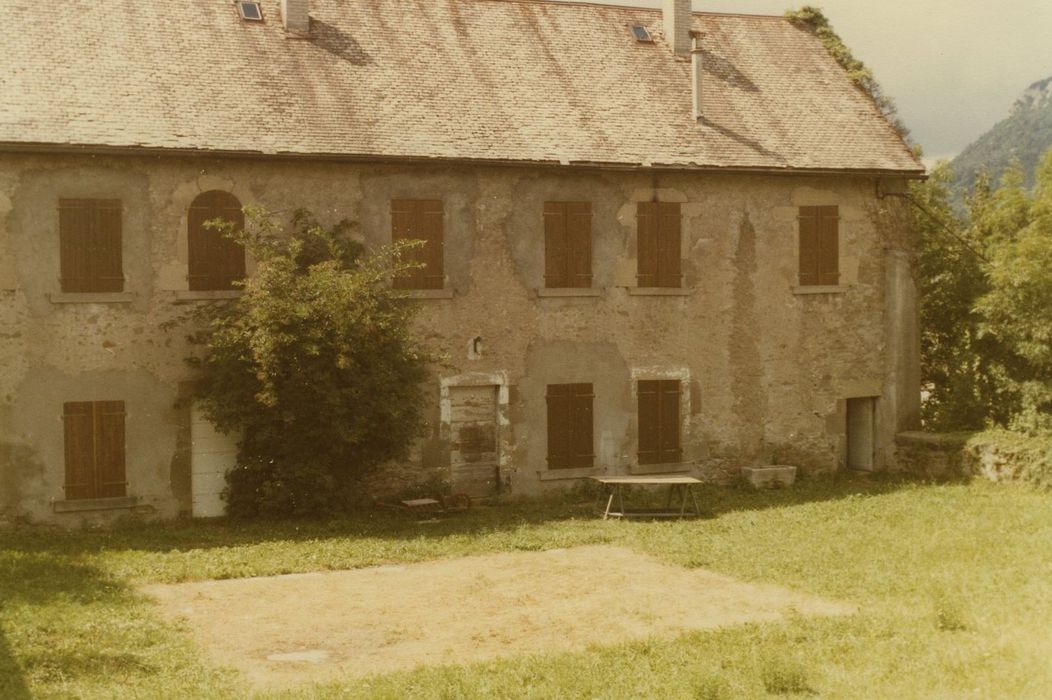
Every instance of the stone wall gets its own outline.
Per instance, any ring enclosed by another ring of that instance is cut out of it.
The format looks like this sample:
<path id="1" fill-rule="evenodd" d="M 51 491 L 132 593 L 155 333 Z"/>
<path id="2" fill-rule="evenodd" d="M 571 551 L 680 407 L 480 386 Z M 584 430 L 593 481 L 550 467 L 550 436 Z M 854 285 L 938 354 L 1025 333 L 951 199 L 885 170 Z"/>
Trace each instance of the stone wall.
<path id="1" fill-rule="evenodd" d="M 896 436 L 897 452 L 897 466 L 902 471 L 930 478 L 960 478 L 970 474 L 970 464 L 966 457 L 966 448 L 973 435 L 969 433 L 941 434 L 918 432 L 906 432 Z"/>
<path id="2" fill-rule="evenodd" d="M 346 218 L 357 222 L 356 235 L 371 246 L 389 242 L 391 198 L 441 198 L 445 206 L 446 291 L 409 301 L 420 306 L 419 333 L 450 359 L 436 370 L 427 436 L 416 446 L 412 463 L 388 472 L 383 489 L 442 474 L 450 467 L 450 434 L 440 386 L 476 375 L 501 377 L 501 476 L 505 490 L 522 495 L 571 484 L 587 474 L 554 472 L 546 467 L 546 384 L 591 381 L 595 388 L 596 474 L 644 471 L 636 462 L 636 380 L 677 377 L 685 388 L 681 408 L 684 463 L 664 466 L 721 481 L 747 465 L 794 464 L 811 473 L 839 469 L 845 454 L 845 400 L 857 397 L 882 397 L 877 421 L 878 469 L 894 465 L 894 434 L 909 427 L 916 413 L 916 308 L 909 263 L 909 238 L 901 199 L 880 197 L 878 183 L 870 177 L 607 171 L 600 170 L 368 164 L 189 158 L 0 155 L 0 510 L 55 520 L 53 501 L 63 500 L 62 402 L 121 398 L 127 402 L 128 481 L 141 509 L 166 518 L 188 510 L 189 410 L 177 402 L 180 384 L 188 380 L 186 326 L 177 321 L 197 299 L 187 287 L 187 208 L 198 193 L 216 188 L 283 215 L 300 206 L 310 209 L 326 224 Z M 120 198 L 124 208 L 125 298 L 73 304 L 58 293 L 58 198 Z M 541 296 L 544 269 L 542 206 L 548 200 L 592 201 L 594 295 Z M 655 199 L 682 202 L 684 290 L 658 296 L 636 288 L 636 203 Z M 798 206 L 839 205 L 842 285 L 817 293 L 796 287 Z M 475 337 L 482 338 L 482 355 L 467 352 Z"/>
<path id="3" fill-rule="evenodd" d="M 1002 430 L 992 430 L 980 433 L 937 434 L 910 432 L 897 436 L 898 452 L 897 461 L 901 469 L 921 476 L 947 479 L 977 477 L 996 482 L 1024 482 L 1046 488 L 1052 488 L 1052 438 L 1021 435 Z"/>

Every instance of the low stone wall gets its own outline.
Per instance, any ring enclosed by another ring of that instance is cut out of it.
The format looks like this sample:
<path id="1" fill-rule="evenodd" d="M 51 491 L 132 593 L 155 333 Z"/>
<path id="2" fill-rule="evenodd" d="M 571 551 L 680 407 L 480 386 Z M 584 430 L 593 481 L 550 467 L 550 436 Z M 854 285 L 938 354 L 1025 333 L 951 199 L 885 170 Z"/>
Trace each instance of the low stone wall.
<path id="1" fill-rule="evenodd" d="M 959 478 L 969 475 L 964 456 L 966 447 L 973 434 L 969 433 L 942 434 L 918 432 L 906 432 L 896 436 L 896 463 L 899 470 L 922 476 L 937 478 Z"/>
<path id="2" fill-rule="evenodd" d="M 1052 436 L 1031 437 L 1002 430 L 993 430 L 979 433 L 934 434 L 917 432 L 904 433 L 897 435 L 897 462 L 904 471 L 932 478 L 960 478 L 981 477 L 995 482 L 1014 481 L 1030 483 L 1040 487 L 1052 489 Z"/>

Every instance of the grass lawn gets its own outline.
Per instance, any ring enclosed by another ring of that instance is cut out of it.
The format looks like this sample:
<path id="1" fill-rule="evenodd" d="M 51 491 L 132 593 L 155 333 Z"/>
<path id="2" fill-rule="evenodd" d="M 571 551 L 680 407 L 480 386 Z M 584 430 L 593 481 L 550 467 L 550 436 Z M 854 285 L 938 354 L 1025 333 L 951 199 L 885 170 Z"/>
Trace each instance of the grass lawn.
<path id="1" fill-rule="evenodd" d="M 771 583 L 859 605 L 858 615 L 832 618 L 802 618 L 594 648 L 581 652 L 520 657 L 466 666 L 445 666 L 310 687 L 279 697 L 551 697 L 729 698 L 770 696 L 884 698 L 1052 698 L 1052 495 L 1025 488 L 982 483 L 938 485 L 844 477 L 831 481 L 802 483 L 790 491 L 760 493 L 716 488 L 702 493 L 714 517 L 692 522 L 601 522 L 573 500 L 509 504 L 423 525 L 376 513 L 327 522 L 170 524 L 124 527 L 105 532 L 67 532 L 39 529 L 0 533 L 0 697 L 242 697 L 250 693 L 236 673 L 212 666 L 186 630 L 163 621 L 154 605 L 135 590 L 141 584 L 343 569 L 506 551 L 526 551 L 605 543 L 621 545 L 685 567 L 700 567 L 753 582 Z"/>

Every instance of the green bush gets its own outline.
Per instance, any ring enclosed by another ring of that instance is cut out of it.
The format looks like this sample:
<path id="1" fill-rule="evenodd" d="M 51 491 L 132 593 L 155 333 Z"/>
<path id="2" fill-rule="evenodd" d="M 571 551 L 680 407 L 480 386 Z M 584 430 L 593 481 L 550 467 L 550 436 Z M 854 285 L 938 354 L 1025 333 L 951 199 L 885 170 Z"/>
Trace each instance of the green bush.
<path id="1" fill-rule="evenodd" d="M 983 473 L 992 478 L 1022 482 L 1046 489 L 1052 489 L 1052 435 L 1026 435 L 1003 430 L 991 430 L 972 436 L 965 448 L 965 454 L 972 472 Z"/>
<path id="2" fill-rule="evenodd" d="M 384 461 L 404 456 L 421 427 L 421 388 L 431 356 L 410 333 L 414 307 L 400 300 L 389 284 L 392 277 L 407 273 L 412 266 L 401 260 L 406 244 L 369 254 L 348 236 L 351 224 L 344 222 L 327 229 L 302 210 L 293 217 L 291 235 L 266 212 L 249 210 L 247 231 L 235 231 L 215 221 L 215 226 L 241 242 L 256 261 L 256 272 L 244 282 L 244 295 L 231 303 L 206 305 L 195 313 L 201 331 L 193 337 L 203 351 L 189 360 L 199 370 L 193 394 L 217 429 L 241 435 L 237 467 L 230 472 L 226 492 L 229 513 L 236 516 L 285 515 L 339 512 L 360 501 L 360 479 Z"/>

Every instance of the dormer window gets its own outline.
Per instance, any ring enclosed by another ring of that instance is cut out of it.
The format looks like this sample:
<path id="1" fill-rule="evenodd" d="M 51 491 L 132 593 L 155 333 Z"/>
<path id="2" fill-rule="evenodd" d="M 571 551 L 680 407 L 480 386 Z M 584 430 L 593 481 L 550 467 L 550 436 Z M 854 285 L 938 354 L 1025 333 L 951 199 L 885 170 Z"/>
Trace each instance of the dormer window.
<path id="1" fill-rule="evenodd" d="M 262 10 L 259 2 L 243 1 L 239 0 L 236 4 L 240 16 L 244 21 L 259 22 L 263 22 Z"/>
<path id="2" fill-rule="evenodd" d="M 639 43 L 653 43 L 653 39 L 649 31 L 645 26 L 639 25 L 633 25 L 631 28 L 634 36 Z"/>

